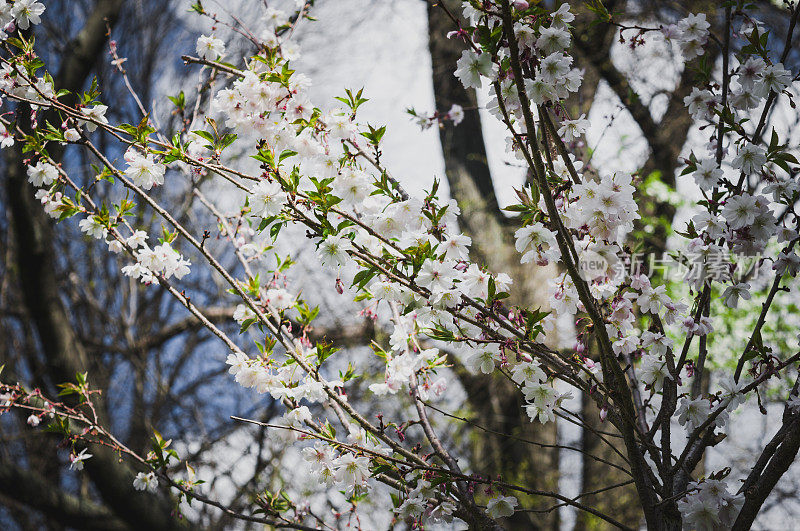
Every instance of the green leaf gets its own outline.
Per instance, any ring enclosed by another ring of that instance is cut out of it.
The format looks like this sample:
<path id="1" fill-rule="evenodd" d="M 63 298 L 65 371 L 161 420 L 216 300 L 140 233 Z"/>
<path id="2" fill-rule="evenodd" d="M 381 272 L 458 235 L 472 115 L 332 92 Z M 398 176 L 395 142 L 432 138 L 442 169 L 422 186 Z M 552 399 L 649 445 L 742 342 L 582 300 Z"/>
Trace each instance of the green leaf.
<path id="1" fill-rule="evenodd" d="M 191 132 L 207 140 L 212 144 L 216 141 L 213 135 L 207 131 L 203 130 L 196 130 Z"/>
<path id="2" fill-rule="evenodd" d="M 455 340 L 454 334 L 449 330 L 437 327 L 426 331 L 426 335 L 427 335 L 432 339 L 442 341 L 451 342 Z"/>
<path id="3" fill-rule="evenodd" d="M 240 329 L 240 333 L 244 333 L 249 327 L 257 321 L 257 318 L 254 317 L 246 320 L 242 322 Z"/>
<path id="4" fill-rule="evenodd" d="M 169 95 L 168 98 L 178 109 L 182 111 L 185 107 L 185 95 L 182 90 L 178 95 L 174 97 Z"/>

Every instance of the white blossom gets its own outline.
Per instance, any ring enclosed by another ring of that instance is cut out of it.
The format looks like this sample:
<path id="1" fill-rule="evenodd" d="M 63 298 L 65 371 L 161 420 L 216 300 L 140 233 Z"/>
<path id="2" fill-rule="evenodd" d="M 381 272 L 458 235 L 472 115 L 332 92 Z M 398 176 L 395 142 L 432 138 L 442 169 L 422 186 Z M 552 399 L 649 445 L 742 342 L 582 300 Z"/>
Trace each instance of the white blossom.
<path id="1" fill-rule="evenodd" d="M 478 54 L 471 50 L 464 50 L 461 57 L 457 62 L 457 68 L 455 72 L 456 77 L 461 81 L 465 88 L 473 88 L 478 89 L 482 86 L 481 76 L 489 78 L 493 77 L 493 67 L 490 56 L 485 53 Z"/>
<path id="2" fill-rule="evenodd" d="M 35 187 L 49 186 L 60 176 L 57 168 L 48 162 L 40 161 L 34 166 L 29 166 L 27 170 L 28 179 Z"/>
<path id="3" fill-rule="evenodd" d="M 130 149 L 125 153 L 125 158 L 128 163 L 128 167 L 125 171 L 125 175 L 132 180 L 133 184 L 146 190 L 150 190 L 154 185 L 158 186 L 164 184 L 164 176 L 166 168 L 163 164 L 156 162 L 152 154 L 143 155 L 134 149 Z"/>
<path id="4" fill-rule="evenodd" d="M 766 162 L 766 156 L 765 149 L 758 145 L 750 143 L 746 143 L 740 147 L 737 155 L 730 164 L 735 168 L 739 169 L 747 175 L 759 172 Z"/>
<path id="5" fill-rule="evenodd" d="M 681 425 L 686 427 L 690 432 L 701 425 L 708 417 L 711 410 L 709 401 L 702 397 L 694 399 L 686 398 L 682 398 L 676 412 L 678 415 L 678 421 Z"/>
<path id="6" fill-rule="evenodd" d="M 39 24 L 41 21 L 41 16 L 45 10 L 45 5 L 35 0 L 16 0 L 11 10 L 11 13 L 16 20 L 16 22 L 19 28 L 24 30 L 29 28 L 31 24 Z"/>
<path id="7" fill-rule="evenodd" d="M 107 106 L 98 104 L 90 108 L 84 107 L 80 109 L 81 113 L 88 119 L 92 120 L 94 121 L 82 120 L 81 125 L 85 125 L 88 131 L 92 132 L 96 130 L 98 126 L 98 122 L 101 124 L 108 124 L 108 120 L 105 115 L 108 108 Z"/>
<path id="8" fill-rule="evenodd" d="M 457 104 L 453 104 L 447 114 L 449 118 L 455 126 L 459 125 L 463 120 L 465 116 L 464 112 L 463 107 Z"/>
<path id="9" fill-rule="evenodd" d="M 157 492 L 158 482 L 154 472 L 145 473 L 143 472 L 139 472 L 133 481 L 133 485 L 135 489 L 139 491 Z"/>
<path id="10" fill-rule="evenodd" d="M 499 496 L 492 499 L 487 503 L 487 515 L 491 518 L 498 518 L 509 517 L 513 515 L 518 502 L 516 498 L 512 496 Z"/>
<path id="11" fill-rule="evenodd" d="M 250 201 L 251 211 L 253 215 L 265 218 L 276 216 L 280 213 L 287 200 L 287 196 L 278 183 L 274 181 L 259 181 L 251 191 Z"/>
<path id="12" fill-rule="evenodd" d="M 212 36 L 201 35 L 197 40 L 196 47 L 197 52 L 200 57 L 205 60 L 214 61 L 225 54 L 225 43 L 220 39 L 212 35 Z"/>
<path id="13" fill-rule="evenodd" d="M 585 114 L 582 114 L 579 118 L 572 120 L 562 120 L 562 124 L 557 133 L 567 142 L 571 142 L 584 134 L 589 126 L 589 121 L 585 118 Z"/>
<path id="14" fill-rule="evenodd" d="M 87 453 L 87 449 L 83 448 L 79 454 L 71 453 L 69 457 L 70 461 L 70 469 L 78 471 L 83 470 L 84 466 L 84 462 L 94 455 Z"/>

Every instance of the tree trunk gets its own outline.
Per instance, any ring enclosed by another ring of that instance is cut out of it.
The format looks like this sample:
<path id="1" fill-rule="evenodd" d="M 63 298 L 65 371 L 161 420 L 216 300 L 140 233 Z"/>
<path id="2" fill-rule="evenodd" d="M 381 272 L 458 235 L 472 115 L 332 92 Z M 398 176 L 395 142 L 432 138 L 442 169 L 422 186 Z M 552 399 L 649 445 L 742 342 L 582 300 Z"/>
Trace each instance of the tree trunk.
<path id="1" fill-rule="evenodd" d="M 508 272 L 514 280 L 516 291 L 512 304 L 535 308 L 546 305 L 546 279 L 554 277 L 554 268 L 531 265 L 521 266 L 514 246 L 512 226 L 499 209 L 487 160 L 476 94 L 474 90 L 465 90 L 453 73 L 464 46 L 458 39 L 448 40 L 445 35 L 454 28 L 453 22 L 442 9 L 428 3 L 429 49 L 432 58 L 433 80 L 436 109 L 444 115 L 454 103 L 460 105 L 466 110 L 463 122 L 455 127 L 448 123 L 439 129 L 447 177 L 452 194 L 462 211 L 461 230 L 473 239 L 473 259 L 488 266 L 490 270 Z M 474 439 L 472 467 L 475 472 L 491 477 L 501 476 L 503 480 L 546 491 L 558 491 L 559 453 L 557 448 L 543 448 L 518 439 L 526 439 L 549 445 L 557 444 L 557 425 L 533 423 L 523 409 L 524 401 L 518 389 L 502 377 L 471 376 L 462 371 L 458 371 L 467 392 L 469 405 L 477 423 L 493 431 L 513 436 L 482 433 Z M 560 527 L 558 510 L 548 512 L 518 512 L 505 523 L 512 529 L 540 529 L 556 530 Z M 544 511 L 556 504 L 552 498 L 517 496 L 524 508 Z M 460 2 L 447 0 L 446 5 L 454 15 L 460 12 Z"/>
<path id="2" fill-rule="evenodd" d="M 595 494 L 591 494 L 581 498 L 581 502 L 605 514 L 612 515 L 619 522 L 637 530 L 643 520 L 643 516 L 636 487 L 632 484 Z M 581 474 L 581 492 L 590 492 L 630 480 L 631 476 L 618 469 L 592 458 L 584 457 L 582 461 Z M 581 436 L 581 449 L 585 452 L 626 469 L 625 463 L 613 449 L 589 429 L 583 429 Z M 611 422 L 600 422 L 600 411 L 595 402 L 581 394 L 582 418 L 587 425 L 597 430 L 618 433 Z M 575 531 L 615 530 L 611 524 L 588 513 L 580 511 L 577 515 Z M 618 443 L 616 448 L 624 454 L 624 444 Z M 612 445 L 620 439 L 605 437 Z"/>

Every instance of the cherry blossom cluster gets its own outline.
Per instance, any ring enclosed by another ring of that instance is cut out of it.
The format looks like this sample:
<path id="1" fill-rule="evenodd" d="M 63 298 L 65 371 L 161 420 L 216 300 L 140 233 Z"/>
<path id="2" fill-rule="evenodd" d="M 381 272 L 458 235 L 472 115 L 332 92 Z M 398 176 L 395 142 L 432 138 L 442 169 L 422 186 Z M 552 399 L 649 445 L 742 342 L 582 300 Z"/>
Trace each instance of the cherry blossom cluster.
<path id="1" fill-rule="evenodd" d="M 706 19 L 706 15 L 702 13 L 698 14 L 692 14 L 681 20 L 676 24 L 672 24 L 662 27 L 661 31 L 666 40 L 678 43 L 684 58 L 687 61 L 704 54 L 706 45 L 708 41 L 710 24 Z"/>

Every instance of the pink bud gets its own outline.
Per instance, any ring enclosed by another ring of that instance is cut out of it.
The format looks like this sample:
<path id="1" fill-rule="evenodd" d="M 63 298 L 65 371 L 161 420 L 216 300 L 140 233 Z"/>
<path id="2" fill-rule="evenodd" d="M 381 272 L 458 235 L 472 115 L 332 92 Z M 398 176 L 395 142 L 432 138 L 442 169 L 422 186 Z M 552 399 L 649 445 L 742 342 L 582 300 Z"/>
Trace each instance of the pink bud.
<path id="1" fill-rule="evenodd" d="M 529 3 L 527 1 L 523 0 L 514 0 L 513 5 L 515 9 L 520 10 L 524 10 L 528 8 L 529 7 Z"/>
<path id="2" fill-rule="evenodd" d="M 608 413 L 607 408 L 606 409 L 605 407 L 601 409 L 599 415 L 601 422 L 605 422 Z"/>

